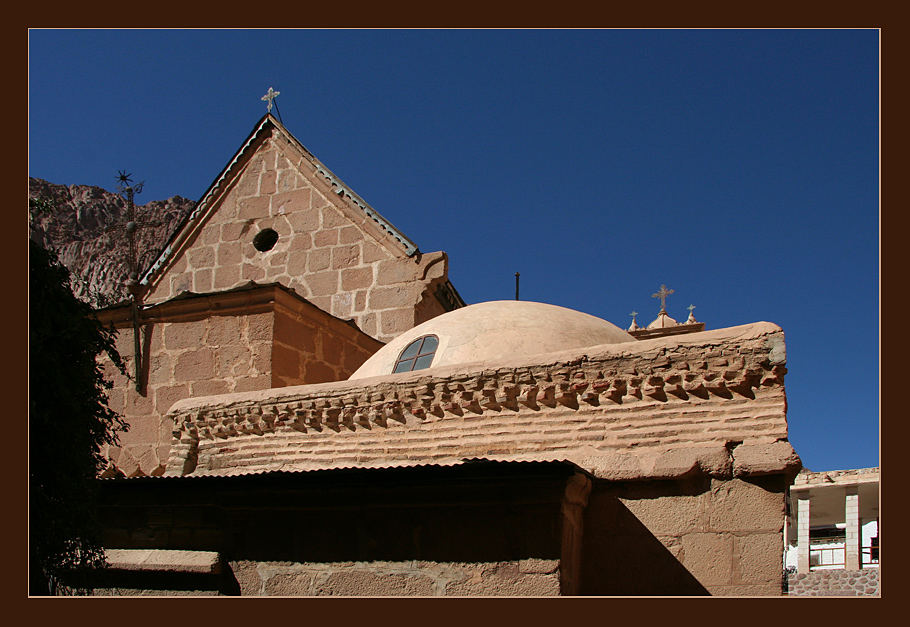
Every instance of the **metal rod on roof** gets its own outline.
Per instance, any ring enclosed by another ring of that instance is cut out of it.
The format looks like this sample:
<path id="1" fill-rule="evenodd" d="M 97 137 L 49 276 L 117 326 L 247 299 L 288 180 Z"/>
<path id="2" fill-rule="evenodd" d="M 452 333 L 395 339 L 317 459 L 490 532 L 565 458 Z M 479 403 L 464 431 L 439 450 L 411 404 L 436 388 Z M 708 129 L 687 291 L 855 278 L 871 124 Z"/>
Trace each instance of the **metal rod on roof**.
<path id="1" fill-rule="evenodd" d="M 515 275 L 515 301 L 519 300 L 519 281 L 520 273 L 516 272 Z"/>

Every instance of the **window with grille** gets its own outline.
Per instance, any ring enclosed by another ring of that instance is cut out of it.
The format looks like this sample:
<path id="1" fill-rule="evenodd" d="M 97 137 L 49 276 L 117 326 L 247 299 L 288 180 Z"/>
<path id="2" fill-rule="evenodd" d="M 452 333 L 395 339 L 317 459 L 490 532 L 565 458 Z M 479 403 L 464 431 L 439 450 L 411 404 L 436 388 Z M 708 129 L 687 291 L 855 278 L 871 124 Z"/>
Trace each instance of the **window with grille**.
<path id="1" fill-rule="evenodd" d="M 428 368 L 432 363 L 438 344 L 438 338 L 432 335 L 428 335 L 417 339 L 408 345 L 402 352 L 395 364 L 393 373 L 406 372 Z"/>

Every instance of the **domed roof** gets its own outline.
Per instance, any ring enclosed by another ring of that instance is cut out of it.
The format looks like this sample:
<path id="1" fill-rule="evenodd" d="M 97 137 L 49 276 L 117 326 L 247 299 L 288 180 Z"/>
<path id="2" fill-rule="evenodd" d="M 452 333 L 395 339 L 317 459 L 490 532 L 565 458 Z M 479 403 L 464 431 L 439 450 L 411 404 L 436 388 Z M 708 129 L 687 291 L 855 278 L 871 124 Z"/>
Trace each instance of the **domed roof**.
<path id="1" fill-rule="evenodd" d="M 437 336 L 438 344 L 430 366 L 436 367 L 516 357 L 603 344 L 635 341 L 634 337 L 608 321 L 577 311 L 549 304 L 525 301 L 490 301 L 467 306 L 438 316 L 403 333 L 378 351 L 348 378 L 357 379 L 391 374 L 404 350 L 416 340 L 428 335 Z M 419 343 L 410 352 L 422 354 L 432 350 Z"/>

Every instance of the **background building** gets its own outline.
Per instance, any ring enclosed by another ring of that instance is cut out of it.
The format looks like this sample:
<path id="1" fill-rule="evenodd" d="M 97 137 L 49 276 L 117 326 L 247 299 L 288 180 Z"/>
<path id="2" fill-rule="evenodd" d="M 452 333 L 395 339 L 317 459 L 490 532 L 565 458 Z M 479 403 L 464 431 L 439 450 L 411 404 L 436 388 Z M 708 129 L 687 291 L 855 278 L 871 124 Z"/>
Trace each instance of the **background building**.
<path id="1" fill-rule="evenodd" d="M 790 489 L 786 533 L 785 565 L 788 571 L 789 594 L 794 595 L 875 595 L 879 593 L 880 534 L 879 529 L 879 468 L 866 468 L 822 472 L 800 471 Z"/>

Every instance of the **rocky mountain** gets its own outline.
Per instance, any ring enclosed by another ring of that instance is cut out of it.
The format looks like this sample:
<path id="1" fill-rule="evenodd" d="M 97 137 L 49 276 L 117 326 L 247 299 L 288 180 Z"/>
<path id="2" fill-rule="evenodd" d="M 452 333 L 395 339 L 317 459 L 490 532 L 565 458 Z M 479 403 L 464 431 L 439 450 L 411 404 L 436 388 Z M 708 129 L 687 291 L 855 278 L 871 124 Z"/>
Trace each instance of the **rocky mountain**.
<path id="1" fill-rule="evenodd" d="M 97 307 L 125 300 L 129 296 L 123 284 L 128 277 L 128 240 L 125 229 L 127 212 L 125 199 L 119 195 L 94 186 L 74 185 L 65 186 L 29 177 L 29 197 L 49 201 L 48 210 L 34 212 L 30 220 L 30 238 L 45 247 L 54 249 L 65 266 L 70 270 L 75 295 Z M 140 275 L 152 264 L 172 234 L 196 203 L 178 195 L 162 201 L 152 201 L 136 207 L 137 235 Z"/>

